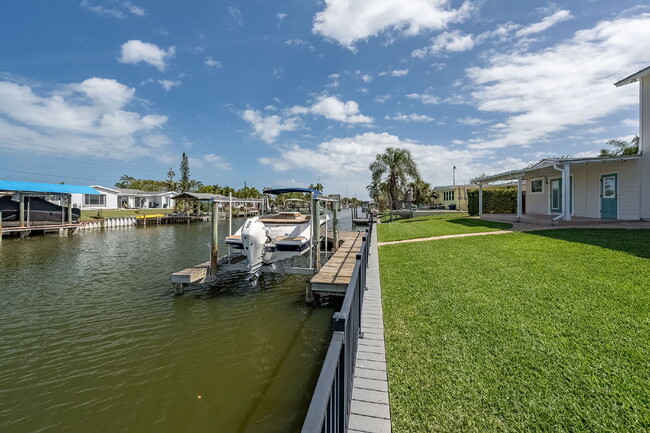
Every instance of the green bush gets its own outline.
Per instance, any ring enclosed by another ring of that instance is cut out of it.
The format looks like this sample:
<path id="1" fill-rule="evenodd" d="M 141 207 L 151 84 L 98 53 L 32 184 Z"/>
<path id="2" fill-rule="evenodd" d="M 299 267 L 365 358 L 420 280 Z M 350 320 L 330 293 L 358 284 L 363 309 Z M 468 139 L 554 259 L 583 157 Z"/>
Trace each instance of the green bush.
<path id="1" fill-rule="evenodd" d="M 516 213 L 517 209 L 517 192 L 516 188 L 501 188 L 497 189 L 483 189 L 483 213 L 488 214 Z M 468 213 L 471 215 L 478 215 L 478 202 L 479 190 L 470 190 L 468 193 Z"/>

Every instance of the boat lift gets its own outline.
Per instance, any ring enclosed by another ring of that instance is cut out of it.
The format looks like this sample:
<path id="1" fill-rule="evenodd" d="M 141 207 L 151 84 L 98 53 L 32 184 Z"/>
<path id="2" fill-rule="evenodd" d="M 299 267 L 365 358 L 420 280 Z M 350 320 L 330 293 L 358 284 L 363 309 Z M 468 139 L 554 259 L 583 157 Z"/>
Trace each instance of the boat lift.
<path id="1" fill-rule="evenodd" d="M 285 189 L 266 189 L 263 194 L 280 194 L 294 192 L 309 193 L 311 197 L 311 242 L 309 256 L 309 266 L 305 267 L 293 266 L 283 266 L 280 262 L 260 267 L 260 273 L 270 273 L 314 275 L 320 271 L 322 265 L 320 253 L 324 252 L 326 257 L 337 250 L 339 245 L 339 227 L 340 195 L 325 196 L 319 191 L 306 188 L 287 188 Z M 247 256 L 240 254 L 234 254 L 230 246 L 228 248 L 228 254 L 220 257 L 218 249 L 219 234 L 218 229 L 218 202 L 211 200 L 211 222 L 210 261 L 172 274 L 171 279 L 175 294 L 183 294 L 185 288 L 191 285 L 211 285 L 217 281 L 218 270 L 239 271 L 249 271 Z M 320 232 L 320 216 L 321 202 L 326 212 L 329 203 L 332 213 L 332 250 L 328 250 L 328 240 L 327 235 L 329 231 L 327 218 L 325 222 L 325 237 Z M 229 236 L 233 235 L 232 218 L 232 206 L 229 206 Z M 260 212 L 260 217 L 269 206 L 264 206 L 266 197 L 263 197 Z M 323 238 L 325 246 L 324 251 L 320 248 Z"/>

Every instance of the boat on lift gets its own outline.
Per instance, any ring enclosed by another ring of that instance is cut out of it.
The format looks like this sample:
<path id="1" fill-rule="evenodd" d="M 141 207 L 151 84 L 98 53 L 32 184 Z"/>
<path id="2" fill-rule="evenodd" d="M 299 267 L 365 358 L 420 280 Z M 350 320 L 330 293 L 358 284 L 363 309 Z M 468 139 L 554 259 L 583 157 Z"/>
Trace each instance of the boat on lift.
<path id="1" fill-rule="evenodd" d="M 313 229 L 312 215 L 305 215 L 298 211 L 287 212 L 281 211 L 276 213 L 266 214 L 249 218 L 244 223 L 233 235 L 226 237 L 226 244 L 232 248 L 241 252 L 248 260 L 249 280 L 255 285 L 263 266 L 267 266 L 272 270 L 278 268 L 282 262 L 295 257 L 304 255 L 311 250 Z M 266 189 L 265 194 L 279 194 L 295 192 L 311 194 L 312 198 L 323 194 L 319 191 L 307 188 Z M 318 225 L 324 228 L 329 218 L 326 213 L 318 216 Z M 319 231 L 324 234 L 324 229 Z"/>

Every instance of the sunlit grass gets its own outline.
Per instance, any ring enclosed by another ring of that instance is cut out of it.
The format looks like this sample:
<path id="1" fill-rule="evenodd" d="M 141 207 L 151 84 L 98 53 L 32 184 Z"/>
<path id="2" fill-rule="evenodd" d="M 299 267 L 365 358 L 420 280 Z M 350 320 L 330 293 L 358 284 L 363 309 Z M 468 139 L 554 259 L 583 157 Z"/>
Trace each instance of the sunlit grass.
<path id="1" fill-rule="evenodd" d="M 557 230 L 423 242 L 379 247 L 393 428 L 395 432 L 638 432 L 650 430 L 650 230 Z"/>
<path id="2" fill-rule="evenodd" d="M 471 218 L 455 216 L 451 216 L 449 214 L 442 216 L 418 217 L 416 218 L 399 220 L 386 224 L 381 224 L 377 225 L 378 235 L 379 242 L 402 240 L 457 234 L 484 232 L 508 229 L 513 226 L 510 224 L 483 220 L 476 218 Z"/>

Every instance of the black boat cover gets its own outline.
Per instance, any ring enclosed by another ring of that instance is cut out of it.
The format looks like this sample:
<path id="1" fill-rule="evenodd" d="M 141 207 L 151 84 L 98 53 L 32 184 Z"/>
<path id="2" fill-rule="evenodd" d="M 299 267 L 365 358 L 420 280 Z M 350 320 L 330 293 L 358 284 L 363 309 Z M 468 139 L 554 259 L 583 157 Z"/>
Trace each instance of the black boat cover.
<path id="1" fill-rule="evenodd" d="M 25 196 L 25 220 L 29 219 L 30 222 L 67 223 L 67 209 L 38 197 Z M 12 200 L 11 196 L 0 197 L 0 212 L 2 212 L 2 222 L 19 222 L 19 209 L 20 203 Z M 81 212 L 79 208 L 72 208 L 72 218 L 73 222 L 78 222 Z"/>

